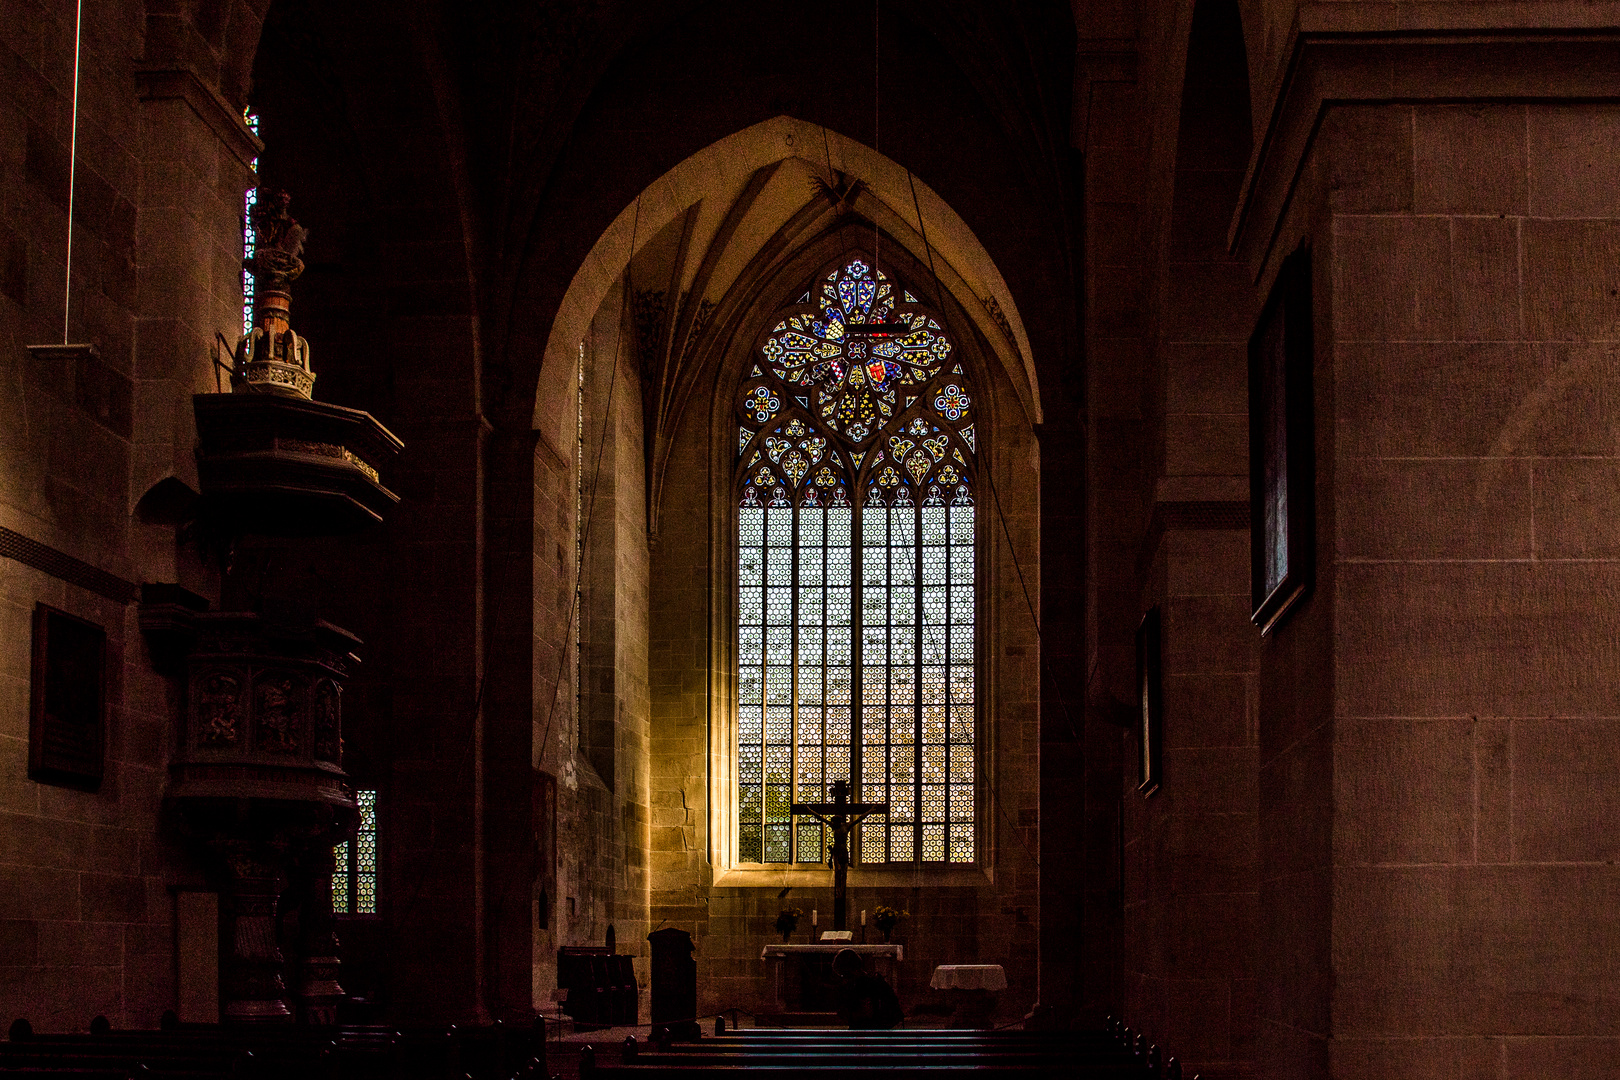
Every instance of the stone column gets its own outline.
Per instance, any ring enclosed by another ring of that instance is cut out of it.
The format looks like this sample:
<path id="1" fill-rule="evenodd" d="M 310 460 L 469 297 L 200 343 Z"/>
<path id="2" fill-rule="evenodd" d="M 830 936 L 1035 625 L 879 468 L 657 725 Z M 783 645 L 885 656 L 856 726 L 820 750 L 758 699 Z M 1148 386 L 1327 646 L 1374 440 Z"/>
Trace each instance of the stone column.
<path id="1" fill-rule="evenodd" d="M 1041 466 L 1040 578 L 1039 607 L 1041 634 L 1040 747 L 1040 903 L 1039 926 L 1040 994 L 1034 1023 L 1066 1022 L 1080 997 L 1079 973 L 1074 962 L 1083 941 L 1083 905 L 1085 852 L 1083 830 L 1064 826 L 1084 804 L 1084 745 L 1080 737 L 1085 695 L 1084 633 L 1086 544 L 1084 483 L 1085 445 L 1083 429 L 1064 404 L 1048 405 L 1048 421 L 1039 433 Z"/>

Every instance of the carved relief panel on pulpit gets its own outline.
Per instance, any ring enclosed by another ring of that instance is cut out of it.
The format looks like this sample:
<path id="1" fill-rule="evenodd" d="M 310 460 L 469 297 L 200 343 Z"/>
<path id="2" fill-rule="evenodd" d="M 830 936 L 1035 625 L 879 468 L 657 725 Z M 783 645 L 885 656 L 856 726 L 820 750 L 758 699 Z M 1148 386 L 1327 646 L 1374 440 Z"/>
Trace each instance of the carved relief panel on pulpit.
<path id="1" fill-rule="evenodd" d="M 176 795 L 249 796 L 322 800 L 352 807 L 341 767 L 341 685 L 354 661 L 351 650 L 360 643 L 349 633 L 319 620 L 301 628 L 275 626 L 248 612 L 197 613 L 189 620 L 197 638 L 187 662 L 188 710 L 176 767 Z"/>

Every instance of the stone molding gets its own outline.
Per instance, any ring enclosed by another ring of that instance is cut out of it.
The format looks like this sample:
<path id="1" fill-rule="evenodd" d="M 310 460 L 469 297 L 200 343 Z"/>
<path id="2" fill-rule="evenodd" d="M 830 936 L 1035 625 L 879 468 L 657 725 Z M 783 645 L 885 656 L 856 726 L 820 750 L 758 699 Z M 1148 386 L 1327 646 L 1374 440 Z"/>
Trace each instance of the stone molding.
<path id="1" fill-rule="evenodd" d="M 540 429 L 532 429 L 530 433 L 535 446 L 550 467 L 559 474 L 564 474 L 572 471 L 573 463 L 565 459 Z"/>
<path id="2" fill-rule="evenodd" d="M 1247 530 L 1250 526 L 1250 502 L 1245 500 L 1230 500 L 1158 501 L 1153 508 L 1149 526 L 1138 553 L 1137 579 L 1144 580 L 1167 533 L 1210 530 Z"/>
<path id="3" fill-rule="evenodd" d="M 1096 83 L 1116 83 L 1135 84 L 1137 80 L 1138 52 L 1136 38 L 1086 39 L 1077 42 L 1070 136 L 1070 146 L 1083 152 L 1089 149 L 1091 117 Z"/>
<path id="4" fill-rule="evenodd" d="M 873 866 L 851 863 L 848 872 L 848 887 L 865 889 L 944 888 L 982 888 L 994 886 L 996 879 L 995 866 L 988 864 L 935 867 L 885 865 Z M 783 868 L 749 866 L 717 868 L 712 883 L 713 888 L 833 888 L 833 870 L 818 867 L 808 869 L 806 864 L 794 864 Z"/>
<path id="5" fill-rule="evenodd" d="M 69 584 L 86 589 L 120 604 L 130 604 L 138 598 L 139 588 L 136 584 L 0 525 L 0 557 L 7 557 L 41 571 Z"/>
<path id="6" fill-rule="evenodd" d="M 1508 2 L 1472 4 L 1422 2 L 1375 5 L 1324 3 L 1302 5 L 1293 28 L 1265 132 L 1251 161 L 1228 237 L 1230 252 L 1247 264 L 1254 281 L 1262 283 L 1272 268 L 1287 214 L 1327 111 L 1337 105 L 1491 102 L 1620 101 L 1620 86 L 1613 74 L 1620 65 L 1620 3 Z"/>
<path id="7" fill-rule="evenodd" d="M 139 66 L 135 73 L 139 96 L 143 100 L 183 100 L 201 120 L 213 130 L 220 140 L 245 167 L 252 169 L 256 158 L 263 150 L 264 144 L 247 126 L 241 115 L 235 110 L 189 66 Z"/>

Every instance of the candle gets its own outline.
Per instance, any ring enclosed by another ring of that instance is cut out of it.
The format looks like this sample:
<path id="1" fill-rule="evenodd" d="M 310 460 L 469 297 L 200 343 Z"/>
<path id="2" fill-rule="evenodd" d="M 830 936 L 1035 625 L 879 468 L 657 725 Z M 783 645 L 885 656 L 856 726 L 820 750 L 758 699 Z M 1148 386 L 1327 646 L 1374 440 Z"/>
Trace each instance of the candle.
<path id="1" fill-rule="evenodd" d="M 818 920 L 818 913 L 817 909 L 812 909 L 812 927 L 817 926 Z"/>
<path id="2" fill-rule="evenodd" d="M 865 927 L 867 920 L 867 910 L 862 908 L 860 915 L 861 926 Z"/>

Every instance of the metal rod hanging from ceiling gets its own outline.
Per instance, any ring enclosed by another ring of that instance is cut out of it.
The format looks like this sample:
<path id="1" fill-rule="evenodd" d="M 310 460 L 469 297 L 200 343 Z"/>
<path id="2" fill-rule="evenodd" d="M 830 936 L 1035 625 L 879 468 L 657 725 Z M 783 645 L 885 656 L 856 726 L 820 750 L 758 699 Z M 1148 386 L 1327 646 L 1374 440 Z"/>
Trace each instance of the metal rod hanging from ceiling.
<path id="1" fill-rule="evenodd" d="M 76 177 L 76 144 L 82 32 L 82 0 L 76 0 L 74 66 L 71 119 L 70 150 L 70 179 L 67 215 L 67 229 L 63 345 L 69 344 L 69 320 L 71 308 L 71 273 L 74 207 L 74 193 Z"/>

